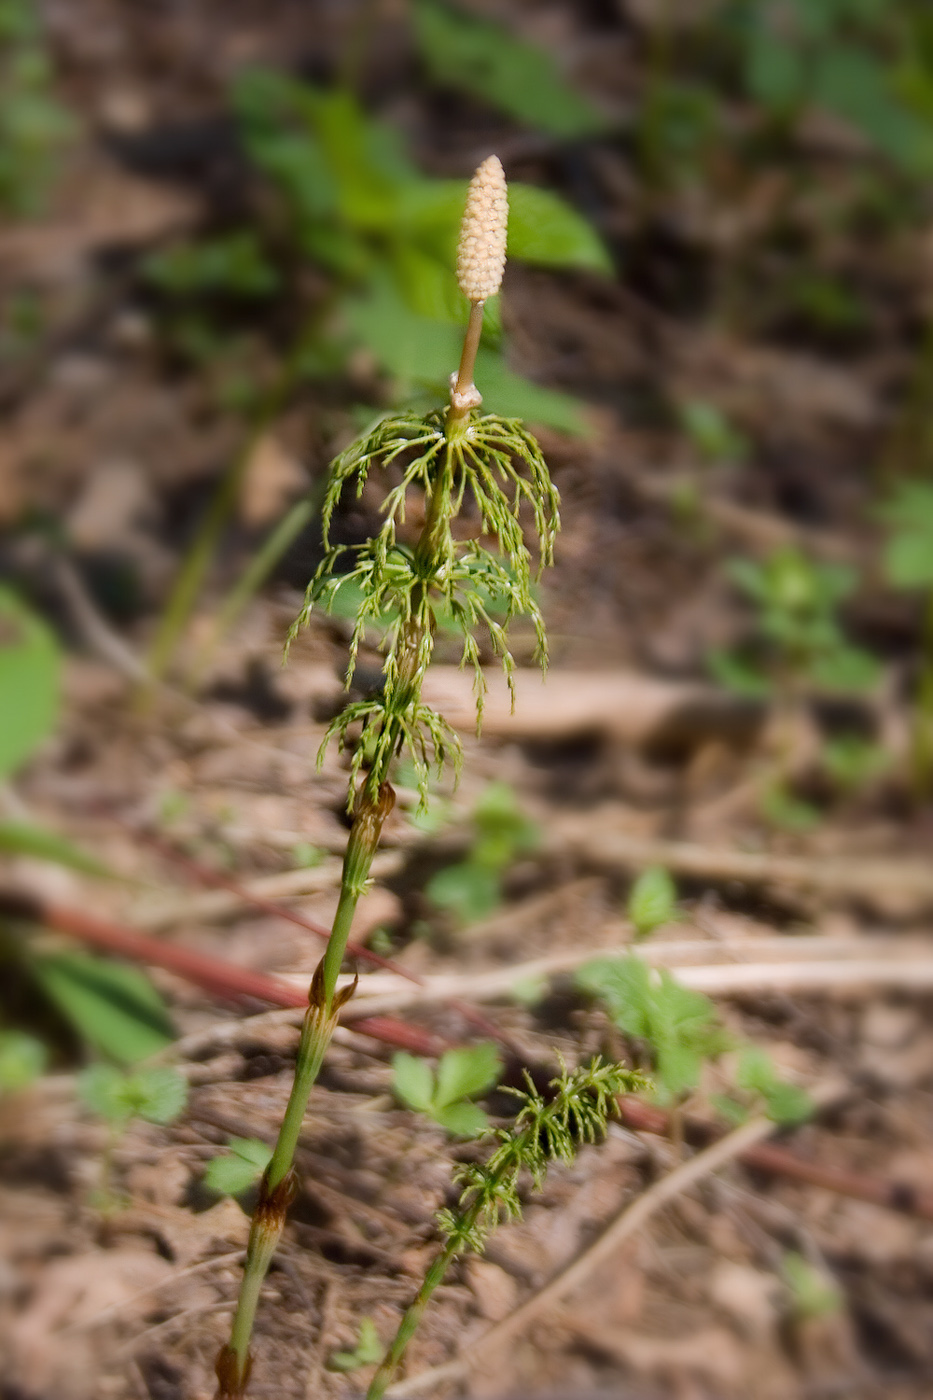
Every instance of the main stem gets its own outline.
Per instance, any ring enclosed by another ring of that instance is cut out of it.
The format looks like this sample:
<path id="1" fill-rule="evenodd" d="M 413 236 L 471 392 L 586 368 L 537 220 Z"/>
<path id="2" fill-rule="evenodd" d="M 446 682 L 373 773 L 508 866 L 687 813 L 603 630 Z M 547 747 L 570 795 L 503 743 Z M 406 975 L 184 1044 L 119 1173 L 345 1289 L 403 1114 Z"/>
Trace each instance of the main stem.
<path id="1" fill-rule="evenodd" d="M 288 1208 L 297 1190 L 293 1162 L 310 1094 L 318 1076 L 343 1002 L 352 994 L 353 986 L 337 992 L 337 982 L 359 897 L 364 891 L 385 820 L 394 804 L 394 793 L 388 781 L 388 769 L 395 749 L 391 746 L 381 773 L 370 771 L 357 797 L 356 811 L 344 858 L 339 899 L 327 947 L 309 988 L 309 1007 L 303 1023 L 292 1087 L 271 1160 L 261 1180 L 259 1198 L 250 1229 L 243 1277 L 229 1342 L 221 1348 L 216 1364 L 219 1400 L 237 1400 L 246 1393 L 251 1367 L 250 1343 L 261 1287 L 281 1237 Z M 470 412 L 481 400 L 471 380 L 482 327 L 483 301 L 473 303 L 458 374 L 452 388 L 446 426 L 448 440 L 463 432 Z M 450 447 L 432 489 L 416 553 L 425 562 L 436 556 L 438 532 L 449 528 L 448 505 L 452 488 Z M 408 704 L 419 699 L 422 626 L 413 621 L 401 641 L 397 693 Z M 452 1255 L 445 1251 L 434 1264 L 422 1288 L 423 1301 L 401 1344 L 403 1351 L 430 1297 L 443 1276 Z"/>

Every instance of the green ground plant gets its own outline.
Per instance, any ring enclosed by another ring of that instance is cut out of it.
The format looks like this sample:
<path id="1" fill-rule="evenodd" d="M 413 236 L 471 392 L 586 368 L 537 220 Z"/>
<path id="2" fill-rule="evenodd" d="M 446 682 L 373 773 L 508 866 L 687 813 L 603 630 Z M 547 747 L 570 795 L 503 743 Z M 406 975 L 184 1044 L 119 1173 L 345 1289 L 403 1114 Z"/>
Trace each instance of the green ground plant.
<path id="1" fill-rule="evenodd" d="M 188 1083 L 178 1070 L 170 1066 L 154 1066 L 125 1071 L 111 1064 L 99 1063 L 87 1067 L 78 1079 L 78 1096 L 89 1109 L 105 1121 L 108 1127 L 108 1137 L 102 1160 L 101 1181 L 93 1202 L 101 1211 L 113 1210 L 120 1202 L 113 1185 L 113 1155 L 117 1146 L 134 1118 L 160 1125 L 171 1123 L 181 1114 L 187 1101 Z"/>
<path id="2" fill-rule="evenodd" d="M 580 968 L 576 980 L 578 988 L 603 1003 L 614 1025 L 643 1048 L 650 1060 L 654 1091 L 659 1102 L 676 1107 L 700 1085 L 704 1067 L 737 1050 L 732 1093 L 715 1097 L 714 1104 L 733 1122 L 742 1121 L 752 1109 L 761 1106 L 775 1122 L 792 1123 L 805 1119 L 813 1109 L 808 1096 L 800 1089 L 782 1079 L 764 1050 L 740 1043 L 722 1025 L 714 1003 L 704 995 L 679 983 L 666 969 L 655 970 L 642 958 L 632 954 L 622 958 L 596 959 Z"/>
<path id="3" fill-rule="evenodd" d="M 60 157 L 72 131 L 72 119 L 53 91 L 51 67 L 37 7 L 29 0 L 0 0 L 0 210 L 15 217 L 30 217 L 40 213 L 59 169 Z"/>
<path id="4" fill-rule="evenodd" d="M 488 1042 L 447 1051 L 440 1057 L 435 1075 L 426 1060 L 401 1051 L 393 1057 L 393 1087 L 396 1094 L 407 1106 L 425 1114 L 452 1135 L 460 1137 L 478 1137 L 490 1129 L 489 1119 L 483 1110 L 471 1100 L 492 1088 L 497 1082 L 503 1066 L 494 1044 Z"/>
<path id="5" fill-rule="evenodd" d="M 233 1137 L 228 1140 L 229 1151 L 212 1159 L 208 1166 L 203 1178 L 205 1186 L 219 1194 L 238 1196 L 258 1183 L 273 1154 L 268 1145 L 259 1139 Z"/>
<path id="6" fill-rule="evenodd" d="M 915 788 L 921 796 L 928 797 L 933 789 L 933 486 L 923 481 L 903 481 L 893 490 L 880 513 L 889 531 L 884 556 L 884 567 L 888 581 L 899 590 L 920 594 L 923 600 L 923 620 L 915 701 L 912 752 L 912 765 Z"/>
<path id="7" fill-rule="evenodd" d="M 636 940 L 641 940 L 649 936 L 658 928 L 682 918 L 678 908 L 676 886 L 668 871 L 659 865 L 645 868 L 633 883 L 626 904 L 626 914 L 634 928 Z"/>
<path id="8" fill-rule="evenodd" d="M 804 831 L 820 819 L 818 810 L 795 796 L 790 788 L 794 716 L 798 707 L 814 694 L 843 694 L 865 690 L 876 681 L 880 669 L 874 656 L 849 642 L 839 615 L 840 607 L 856 588 L 856 572 L 845 565 L 811 560 L 794 546 L 783 546 L 760 562 L 743 559 L 732 560 L 728 570 L 731 580 L 754 609 L 754 627 L 746 644 L 732 651 L 712 653 L 708 660 L 714 678 L 739 693 L 773 700 L 778 716 L 778 747 L 774 762 L 761 787 L 761 811 L 772 824 Z"/>
<path id="9" fill-rule="evenodd" d="M 504 875 L 521 853 L 533 850 L 539 839 L 537 828 L 520 811 L 514 791 L 507 783 L 496 781 L 488 785 L 477 802 L 471 815 L 474 839 L 465 858 L 438 871 L 426 884 L 425 892 L 433 904 L 449 913 L 459 925 L 468 925 L 493 913 L 501 905 Z"/>
<path id="10" fill-rule="evenodd" d="M 341 1372 L 349 1373 L 361 1368 L 381 1361 L 384 1352 L 384 1348 L 371 1317 L 363 1317 L 360 1322 L 356 1345 L 352 1351 L 339 1351 L 333 1354 L 328 1363 L 328 1369 Z"/>

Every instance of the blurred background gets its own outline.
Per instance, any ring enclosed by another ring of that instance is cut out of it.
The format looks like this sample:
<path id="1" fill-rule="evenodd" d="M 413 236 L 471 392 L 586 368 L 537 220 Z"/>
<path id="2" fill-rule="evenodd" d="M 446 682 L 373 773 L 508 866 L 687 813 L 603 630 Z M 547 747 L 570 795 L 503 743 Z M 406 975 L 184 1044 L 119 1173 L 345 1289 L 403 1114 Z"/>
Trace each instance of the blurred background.
<path id="1" fill-rule="evenodd" d="M 652 1115 L 620 1124 L 451 1280 L 412 1355 L 412 1375 L 473 1349 L 447 1393 L 567 1392 L 701 1400 L 928 1396 L 933 1363 L 933 1149 L 929 836 L 933 833 L 933 11 L 922 0 L 220 0 L 0 0 L 0 1331 L 2 1400 L 206 1397 L 235 1292 L 247 1210 L 287 1091 L 303 989 L 334 909 L 345 831 L 346 756 L 314 757 L 341 690 L 357 596 L 348 586 L 282 658 L 283 642 L 322 554 L 318 513 L 328 462 L 381 412 L 443 403 L 469 311 L 452 274 L 467 180 L 488 153 L 500 156 L 510 183 L 509 261 L 502 294 L 489 304 L 476 377 L 487 411 L 523 418 L 539 436 L 564 504 L 555 566 L 539 583 L 552 667 L 542 690 L 531 625 L 516 622 L 517 708 L 491 670 L 486 726 L 478 739 L 455 626 L 441 626 L 430 696 L 464 736 L 464 780 L 438 783 L 425 816 L 408 773 L 353 936 L 415 977 L 456 979 L 458 1006 L 363 963 L 359 1003 L 386 1019 L 381 1035 L 342 1031 L 313 1106 L 300 1161 L 303 1189 L 258 1331 L 257 1394 L 342 1396 L 361 1386 L 432 1251 L 432 1216 L 464 1151 L 436 1099 L 415 1105 L 397 1058 L 493 1037 L 503 1076 L 604 1050 L 655 1074 Z M 738 1163 L 667 1208 L 482 1371 L 480 1339 L 586 1247 L 626 1204 L 712 1134 L 762 1111 L 798 1167 Z M 337 539 L 359 544 L 380 517 L 375 481 L 338 513 Z M 643 963 L 675 970 L 653 989 L 595 958 L 636 944 Z M 379 684 L 379 631 L 362 651 L 357 694 Z"/>

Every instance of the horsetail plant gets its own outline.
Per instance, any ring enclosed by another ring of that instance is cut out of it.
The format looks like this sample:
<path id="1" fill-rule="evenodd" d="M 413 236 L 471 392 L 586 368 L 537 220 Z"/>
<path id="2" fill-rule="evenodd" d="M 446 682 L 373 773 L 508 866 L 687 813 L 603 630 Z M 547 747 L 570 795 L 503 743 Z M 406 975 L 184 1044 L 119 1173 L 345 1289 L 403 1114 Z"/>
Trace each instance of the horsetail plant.
<path id="1" fill-rule="evenodd" d="M 533 557 L 524 539 L 526 519 L 535 534 L 538 572 L 552 560 L 559 501 L 537 442 L 518 420 L 478 414 L 483 400 L 472 379 L 486 300 L 499 290 L 505 261 L 507 193 L 503 167 L 493 155 L 479 167 L 470 185 L 458 249 L 458 282 L 471 307 L 459 369 L 452 375 L 449 407 L 422 416 L 412 412 L 386 415 L 333 462 L 322 514 L 325 553 L 291 637 L 317 608 L 329 609 L 341 587 L 353 579 L 361 596 L 350 644 L 348 687 L 368 623 L 393 618 L 385 637 L 382 685 L 378 695 L 349 703 L 327 729 L 318 762 L 331 741 L 352 750 L 347 807 L 353 819 L 344 859 L 338 904 L 327 949 L 312 979 L 291 1092 L 271 1160 L 263 1175 L 248 1242 L 244 1274 L 230 1338 L 217 1356 L 218 1400 L 235 1400 L 245 1394 L 251 1368 L 250 1339 L 261 1287 L 281 1236 L 287 1209 L 297 1190 L 293 1161 L 306 1106 L 342 1007 L 357 984 L 337 986 L 356 905 L 366 886 L 383 826 L 395 802 L 390 776 L 393 762 L 407 749 L 416 772 L 421 806 L 426 806 L 431 769 L 440 773 L 448 760 L 459 772 L 462 748 L 446 720 L 421 700 L 422 683 L 433 653 L 437 607 L 443 607 L 463 632 L 462 664 L 475 667 L 478 725 L 485 687 L 476 632 L 485 627 L 512 688 L 514 667 L 507 636 L 508 623 L 519 613 L 530 615 L 537 639 L 536 657 L 544 668 L 547 656 L 544 623 L 532 593 Z M 376 467 L 396 477 L 381 506 L 382 527 L 356 550 L 350 571 L 339 573 L 346 547 L 330 543 L 333 516 L 345 490 L 354 484 L 357 498 Z M 414 547 L 399 537 L 414 492 L 424 499 L 424 520 Z M 454 536 L 454 518 L 471 508 L 479 535 L 497 548 Z M 470 1227 L 474 1230 L 500 1197 L 494 1191 Z M 568 1099 L 561 1132 L 570 1132 Z M 573 1123 L 589 1123 L 582 1106 Z"/>
<path id="2" fill-rule="evenodd" d="M 463 1189 L 455 1208 L 440 1211 L 437 1218 L 445 1243 L 428 1270 L 417 1295 L 404 1314 L 396 1334 L 370 1384 L 365 1400 L 381 1400 L 434 1292 L 442 1282 L 451 1263 L 468 1250 L 482 1253 L 488 1236 L 501 1220 L 521 1217 L 520 1187 L 523 1174 L 528 1174 L 534 1187 L 540 1190 L 552 1161 L 573 1162 L 579 1148 L 603 1137 L 619 1096 L 647 1087 L 643 1077 L 616 1064 L 596 1060 L 571 1072 L 561 1065 L 561 1074 L 550 1082 L 551 1098 L 545 1099 L 526 1072 L 527 1091 L 508 1090 L 523 1103 L 510 1128 L 496 1130 L 498 1145 L 484 1163 L 462 1165 L 456 1179 Z"/>

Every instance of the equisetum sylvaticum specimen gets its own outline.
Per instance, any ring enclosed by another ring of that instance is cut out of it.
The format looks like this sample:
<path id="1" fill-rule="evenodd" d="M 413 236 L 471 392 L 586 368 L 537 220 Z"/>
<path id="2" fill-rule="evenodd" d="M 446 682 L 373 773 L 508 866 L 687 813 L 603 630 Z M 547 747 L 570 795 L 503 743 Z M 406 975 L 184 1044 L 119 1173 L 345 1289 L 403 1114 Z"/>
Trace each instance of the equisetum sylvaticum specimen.
<path id="1" fill-rule="evenodd" d="M 244 1395 L 251 1367 L 250 1340 L 261 1285 L 273 1257 L 296 1186 L 293 1161 L 307 1103 L 340 1012 L 356 983 L 337 988 L 351 923 L 394 798 L 389 771 L 401 754 L 407 753 L 416 771 L 421 804 L 426 804 L 430 771 L 461 763 L 460 742 L 442 717 L 422 701 L 422 685 L 434 648 L 436 610 L 442 606 L 462 632 L 462 662 L 475 668 L 477 711 L 481 717 L 484 685 L 477 637 L 485 630 L 512 686 L 514 665 L 508 644 L 508 623 L 519 613 L 532 618 L 540 663 L 547 663 L 544 622 L 532 592 L 532 575 L 552 560 L 559 501 L 537 442 L 519 421 L 479 412 L 482 400 L 472 380 L 485 302 L 498 291 L 506 257 L 507 189 L 501 162 L 492 156 L 480 166 L 470 185 L 458 252 L 457 278 L 471 308 L 459 369 L 452 375 L 449 406 L 422 416 L 412 411 L 383 417 L 332 463 L 323 510 L 325 553 L 292 634 L 314 609 L 329 609 L 341 587 L 354 580 L 361 598 L 350 643 L 349 686 L 368 623 L 390 620 L 379 694 L 349 703 L 328 728 L 322 749 L 332 740 L 351 751 L 348 808 L 352 821 L 343 867 L 339 900 L 327 949 L 311 983 L 292 1089 L 272 1158 L 264 1174 L 250 1231 L 242 1285 L 231 1333 L 217 1360 L 220 1400 Z M 499 1202 L 509 1208 L 510 1195 L 500 1187 L 511 1171 L 513 1149 L 506 1140 L 469 1188 L 472 1196 L 415 1308 L 422 1308 L 451 1257 L 469 1242 Z M 344 491 L 354 487 L 357 497 L 376 468 L 384 473 L 387 484 L 378 533 L 350 553 L 350 569 L 344 569 L 346 547 L 330 543 L 331 522 Z M 558 1093 L 554 1112 L 528 1104 L 523 1114 L 541 1114 L 542 1130 L 553 1124 L 554 1144 L 563 1142 L 562 1133 L 589 1132 L 602 1089 L 575 1087 L 570 1101 L 570 1079 Z M 413 545 L 405 542 L 404 522 L 417 503 L 423 503 L 423 523 Z M 408 1318 L 385 1366 L 393 1366 L 415 1325 Z M 536 1146 L 521 1127 L 524 1156 L 537 1171 Z"/>

